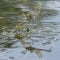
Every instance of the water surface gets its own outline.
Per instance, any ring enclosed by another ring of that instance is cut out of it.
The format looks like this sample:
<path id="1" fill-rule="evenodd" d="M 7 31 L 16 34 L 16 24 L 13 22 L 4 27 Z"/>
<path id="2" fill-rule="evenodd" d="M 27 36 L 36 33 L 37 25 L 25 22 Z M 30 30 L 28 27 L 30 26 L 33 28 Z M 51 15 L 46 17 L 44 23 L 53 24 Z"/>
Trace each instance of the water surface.
<path id="1" fill-rule="evenodd" d="M 60 57 L 60 46 L 59 48 L 60 42 L 60 2 L 58 1 L 36 1 L 42 3 L 41 4 L 41 11 L 37 17 L 36 18 L 34 22 L 33 21 L 29 21 L 29 25 L 28 23 L 27 26 L 30 30 L 30 33 L 28 31 L 28 34 L 29 38 L 26 37 L 22 39 L 25 39 L 23 40 L 18 37 L 16 37 L 16 29 L 15 27 L 19 25 L 19 21 L 21 21 L 21 19 L 25 17 L 23 14 L 27 14 L 28 13 L 32 10 L 33 12 L 36 3 L 35 2 L 35 1 L 31 2 L 31 1 L 26 2 L 22 1 L 17 2 L 13 0 L 12 2 L 10 1 L 6 1 L 8 0 L 3 1 L 1 0 L 0 9 L 0 60 L 25 60 L 23 59 L 30 60 L 57 60 L 57 59 L 59 60 L 60 59 L 59 55 Z M 31 47 L 33 47 L 32 49 L 26 50 L 26 48 L 24 46 L 24 40 L 27 46 L 31 45 Z M 23 34 L 26 35 L 26 31 L 24 29 Z M 46 51 L 48 50 L 51 49 L 51 52 Z M 44 49 L 40 51 L 39 49 Z M 35 49 L 33 49 L 34 47 Z M 30 34 L 31 33 L 31 36 Z"/>

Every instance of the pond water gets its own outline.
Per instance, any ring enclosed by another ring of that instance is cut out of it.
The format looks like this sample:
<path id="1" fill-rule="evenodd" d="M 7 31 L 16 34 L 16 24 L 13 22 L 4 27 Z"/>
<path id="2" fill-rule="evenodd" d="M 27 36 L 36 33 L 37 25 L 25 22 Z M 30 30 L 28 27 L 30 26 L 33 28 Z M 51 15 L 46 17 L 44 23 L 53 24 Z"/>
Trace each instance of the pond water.
<path id="1" fill-rule="evenodd" d="M 25 60 L 23 59 L 30 60 L 60 60 L 60 45 L 59 47 L 60 43 L 60 1 L 39 1 L 41 0 L 35 1 L 37 0 L 33 1 L 35 0 L 31 1 L 28 0 L 24 1 L 26 0 L 21 1 L 17 0 L 14 1 L 10 0 L 6 1 L 8 0 L 2 0 L 4 1 L 1 0 L 0 3 L 0 60 Z M 29 12 L 33 11 L 35 11 L 33 12 L 37 15 L 38 12 L 39 14 L 37 17 L 32 15 L 33 16 L 29 16 L 31 17 L 31 21 L 29 20 L 30 21 L 26 21 L 25 15 L 29 13 Z M 39 12 L 36 11 L 34 10 L 37 4 L 42 5 L 40 6 L 41 11 Z M 19 25 L 22 24 L 23 26 Z M 24 28 L 22 27 L 24 26 Z"/>

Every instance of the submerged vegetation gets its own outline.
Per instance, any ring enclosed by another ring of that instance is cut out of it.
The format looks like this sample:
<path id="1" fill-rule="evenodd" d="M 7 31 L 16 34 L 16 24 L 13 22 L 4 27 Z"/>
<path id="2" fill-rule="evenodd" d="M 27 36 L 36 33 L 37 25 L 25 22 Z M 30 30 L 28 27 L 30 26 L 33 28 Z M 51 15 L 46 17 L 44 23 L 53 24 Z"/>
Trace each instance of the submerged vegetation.
<path id="1" fill-rule="evenodd" d="M 44 1 L 40 2 L 42 1 L 25 0 L 3 0 L 3 1 L 1 0 L 0 9 L 0 52 L 6 52 L 8 50 L 12 49 L 16 50 L 15 49 L 19 51 L 19 52 L 18 56 L 20 53 L 20 51 L 25 54 L 26 53 L 27 55 L 27 52 L 34 53 L 32 52 L 36 53 L 39 57 L 42 57 L 42 53 L 43 51 L 46 52 L 51 52 L 53 47 L 53 45 L 56 41 L 60 40 L 60 38 L 57 38 L 60 32 L 60 24 L 56 22 L 49 22 L 50 20 L 51 19 L 58 14 L 56 10 L 49 9 L 47 8 L 43 8 L 46 7 L 46 2 Z M 11 57 L 11 59 L 14 59 L 14 57 Z M 9 52 L 11 51 L 8 51 L 8 54 L 10 54 Z M 22 52 L 21 49 L 21 48 L 23 48 Z M 45 3 L 45 5 L 43 4 L 41 3 Z M 47 22 L 44 21 L 48 20 L 47 21 Z"/>

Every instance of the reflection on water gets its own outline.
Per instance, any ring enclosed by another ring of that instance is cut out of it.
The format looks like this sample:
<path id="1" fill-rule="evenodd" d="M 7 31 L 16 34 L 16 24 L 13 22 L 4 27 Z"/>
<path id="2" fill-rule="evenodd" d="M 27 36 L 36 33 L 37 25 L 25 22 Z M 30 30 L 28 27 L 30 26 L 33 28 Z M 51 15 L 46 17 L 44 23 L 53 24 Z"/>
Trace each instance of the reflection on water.
<path id="1" fill-rule="evenodd" d="M 56 3 L 57 4 L 58 2 L 56 2 L 56 1 L 54 2 L 54 1 L 49 1 L 48 2 L 46 1 L 44 2 L 44 1 L 40 2 L 39 4 L 41 3 L 44 3 L 44 4 L 41 4 L 41 12 L 38 14 L 38 12 L 37 11 L 40 11 L 37 9 L 34 8 L 37 7 L 37 4 L 38 2 L 33 1 L 33 2 L 29 1 L 27 2 L 27 1 L 24 2 L 24 1 L 19 1 L 19 2 L 14 1 L 14 0 L 11 2 L 11 1 L 9 1 L 9 0 L 7 1 L 7 0 L 3 1 L 1 0 L 1 2 L 0 2 L 1 4 L 0 4 L 0 60 L 18 60 L 21 59 L 21 60 L 24 60 L 24 59 L 28 60 L 30 58 L 30 60 L 39 60 L 40 58 L 37 58 L 37 56 L 42 57 L 43 54 L 43 59 L 42 60 L 46 59 L 46 56 L 49 57 L 48 60 L 49 58 L 52 58 L 51 56 L 51 54 L 54 55 L 55 53 L 53 51 L 55 51 L 54 49 L 58 50 L 58 49 L 56 49 L 57 47 L 60 48 L 58 47 L 59 46 L 57 42 L 59 42 L 60 38 L 59 38 L 60 37 L 60 22 L 59 22 L 59 19 L 60 19 L 59 15 L 60 16 L 60 13 L 59 13 L 60 12 L 59 9 L 57 10 L 58 7 L 60 7 L 57 5 L 56 7 L 55 4 L 53 5 L 53 3 Z M 31 14 L 31 11 L 33 12 L 33 10 L 35 15 L 33 15 Z M 47 56 L 50 51 L 50 57 L 49 56 Z M 20 57 L 24 57 L 24 59 Z M 55 56 L 53 57 L 54 60 Z M 57 22 L 57 19 L 58 19 L 58 22 Z M 58 46 L 55 48 L 55 46 Z M 50 6 L 49 4 L 51 4 Z M 48 7 L 50 7 L 49 9 Z M 48 52 L 47 54 L 46 52 Z M 24 56 L 26 56 L 26 58 Z M 36 59 L 34 59 L 36 57 Z M 35 17 L 33 18 L 33 17 Z M 28 20 L 28 19 L 30 19 Z M 52 49 L 52 48 L 54 48 Z M 19 54 L 17 55 L 17 54 Z M 59 55 L 57 54 L 57 55 Z M 7 3 L 8 2 L 8 3 Z M 10 3 L 9 2 L 10 2 Z M 9 3 L 9 4 L 8 4 Z M 53 6 L 52 5 L 53 5 Z M 3 7 L 2 7 L 3 6 Z M 51 6 L 52 6 L 52 7 Z M 58 6 L 58 7 L 57 7 Z M 54 7 L 54 8 L 53 8 Z M 27 17 L 28 17 L 28 18 Z M 27 18 L 27 19 L 26 19 Z M 30 20 L 31 20 L 31 21 Z M 33 21 L 34 20 L 34 21 Z M 27 56 L 26 56 L 27 55 Z M 59 57 L 58 58 L 59 58 Z"/>

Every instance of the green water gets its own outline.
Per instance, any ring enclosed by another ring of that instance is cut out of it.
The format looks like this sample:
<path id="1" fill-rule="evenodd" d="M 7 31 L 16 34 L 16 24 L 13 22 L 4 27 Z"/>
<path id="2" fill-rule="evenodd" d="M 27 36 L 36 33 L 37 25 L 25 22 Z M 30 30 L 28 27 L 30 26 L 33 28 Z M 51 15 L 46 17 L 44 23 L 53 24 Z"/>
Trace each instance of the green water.
<path id="1" fill-rule="evenodd" d="M 27 60 L 54 60 L 58 59 L 58 60 L 60 59 L 59 54 L 60 56 L 59 52 L 60 54 L 60 46 L 59 48 L 60 42 L 60 20 L 59 22 L 60 18 L 60 6 L 58 5 L 60 2 L 58 1 L 39 1 L 35 2 L 34 0 L 32 1 L 27 1 L 29 0 L 23 1 L 15 0 L 15 1 L 10 0 L 6 1 L 8 0 L 2 0 L 4 1 L 1 0 L 0 3 L 0 60 L 22 60 L 26 59 Z M 18 27 L 22 20 L 23 25 L 24 25 L 23 21 L 24 22 L 25 15 L 23 14 L 27 14 L 31 11 L 34 11 L 35 5 L 35 4 L 39 3 L 37 2 L 41 3 L 41 11 L 37 17 L 35 17 L 35 21 L 33 17 L 31 20 L 31 21 L 26 22 L 25 20 L 25 23 L 27 23 L 25 27 L 21 30 L 21 28 L 20 30 L 21 26 L 18 30 L 16 27 L 17 25 Z"/>

